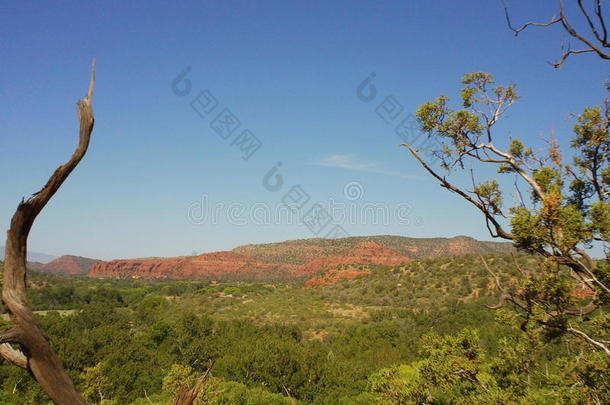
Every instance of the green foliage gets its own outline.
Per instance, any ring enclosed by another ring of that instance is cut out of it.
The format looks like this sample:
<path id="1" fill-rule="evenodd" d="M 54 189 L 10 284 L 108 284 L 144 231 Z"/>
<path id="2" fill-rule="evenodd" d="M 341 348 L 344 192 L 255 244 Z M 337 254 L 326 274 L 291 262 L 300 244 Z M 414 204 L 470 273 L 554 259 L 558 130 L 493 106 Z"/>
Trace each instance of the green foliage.
<path id="1" fill-rule="evenodd" d="M 484 200 L 494 214 L 498 214 L 501 213 L 502 201 L 502 193 L 500 190 L 498 182 L 495 180 L 490 181 L 486 181 L 479 184 L 475 187 L 474 191 L 479 195 L 482 200 Z"/>
<path id="2" fill-rule="evenodd" d="M 111 387 L 109 379 L 104 374 L 104 370 L 105 366 L 104 363 L 99 363 L 92 367 L 86 367 L 82 376 L 83 384 L 83 395 L 85 399 L 92 403 L 102 402 L 109 391 L 111 391 Z"/>
<path id="3" fill-rule="evenodd" d="M 178 364 L 172 364 L 170 369 L 167 374 L 163 377 L 162 390 L 174 396 L 184 387 L 191 387 L 195 384 L 196 378 L 193 374 L 193 371 L 191 367 Z"/>
<path id="4" fill-rule="evenodd" d="M 521 397 L 533 403 L 569 403 L 566 398 L 580 398 L 575 403 L 603 397 L 607 381 L 601 372 L 607 367 L 603 356 L 586 350 L 586 341 L 550 335 L 533 326 L 522 333 L 520 315 L 510 311 L 498 312 L 498 322 L 485 306 L 496 303 L 499 293 L 478 255 L 417 261 L 394 267 L 369 265 L 357 268 L 373 272 L 370 276 L 326 286 L 306 287 L 299 285 L 241 283 L 213 285 L 199 282 L 152 282 L 144 280 L 105 281 L 34 275 L 30 281 L 42 286 L 36 293 L 39 305 L 51 311 L 40 312 L 39 318 L 72 377 L 91 404 L 169 405 L 179 386 L 192 385 L 215 360 L 212 375 L 199 395 L 211 404 L 290 404 L 285 389 L 301 404 L 324 405 L 404 404 L 428 402 L 443 403 L 519 403 Z M 0 403 L 47 404 L 46 396 L 24 371 L 3 363 L 0 367 Z M 561 269 L 542 283 L 514 285 L 533 297 L 564 297 L 553 302 L 558 308 L 572 303 L 565 272 Z M 504 283 L 519 276 L 515 263 L 527 269 L 541 264 L 533 256 L 487 255 L 485 259 Z M 588 332 L 609 340 L 610 318 L 597 316 L 584 323 Z M 70 290 L 74 301 L 71 307 L 43 290 Z M 99 296 L 100 302 L 87 303 L 82 297 Z M 599 268 L 600 277 L 607 273 L 607 268 Z"/>
<path id="5" fill-rule="evenodd" d="M 509 153 L 517 158 L 523 158 L 524 156 L 524 145 L 522 141 L 518 139 L 512 139 L 511 142 L 509 149 Z"/>
<path id="6" fill-rule="evenodd" d="M 206 391 L 205 400 L 211 405 L 290 405 L 289 399 L 280 394 L 274 394 L 261 387 L 248 388 L 246 385 L 235 382 L 219 381 L 213 381 Z"/>
<path id="7" fill-rule="evenodd" d="M 378 402 L 382 402 L 394 404 L 422 403 L 427 396 L 427 392 L 422 386 L 422 377 L 419 370 L 409 365 L 400 365 L 382 369 L 369 377 L 369 388 L 372 393 L 378 394 L 379 398 Z"/>
<path id="8" fill-rule="evenodd" d="M 472 169 L 472 188 L 463 188 L 449 182 L 428 165 L 424 164 L 446 188 L 460 195 L 484 213 L 487 227 L 492 235 L 513 241 L 518 249 L 541 256 L 542 263 L 533 267 L 516 265 L 520 271 L 512 281 L 496 280 L 495 284 L 503 291 L 503 304 L 510 303 L 523 319 L 523 328 L 532 323 L 544 329 L 544 335 L 555 338 L 583 338 L 590 345 L 585 351 L 610 353 L 608 342 L 594 325 L 610 304 L 610 286 L 608 272 L 610 263 L 610 99 L 605 100 L 602 106 L 588 107 L 576 118 L 569 159 L 564 159 L 558 140 L 550 138 L 546 152 L 536 153 L 520 139 L 511 139 L 504 149 L 495 135 L 495 126 L 507 110 L 518 98 L 514 85 L 498 86 L 490 73 L 476 72 L 463 76 L 461 93 L 463 110 L 455 110 L 450 107 L 448 97 L 443 96 L 421 105 L 417 113 L 420 128 L 435 137 L 439 144 L 434 154 L 443 158 L 442 167 L 450 172 L 466 169 L 467 165 L 478 169 L 482 165 L 493 165 L 499 174 L 511 174 L 516 178 L 512 183 L 519 198 L 518 204 L 504 208 L 502 179 L 491 179 L 476 183 Z M 595 246 L 605 256 L 595 261 L 592 250 Z M 521 187 L 525 187 L 529 193 L 521 193 Z"/>
<path id="9" fill-rule="evenodd" d="M 588 215 L 590 220 L 590 233 L 599 235 L 602 240 L 610 240 L 610 202 L 599 201 L 591 205 Z"/>
<path id="10" fill-rule="evenodd" d="M 402 404 L 440 403 L 445 404 L 571 404 L 606 403 L 610 398 L 608 389 L 610 381 L 607 371 L 608 357 L 600 353 L 589 354 L 575 359 L 562 357 L 549 364 L 543 359 L 549 352 L 549 347 L 543 343 L 543 337 L 533 331 L 518 335 L 516 339 L 501 338 L 499 354 L 493 356 L 483 347 L 476 330 L 465 329 L 454 336 L 442 336 L 431 334 L 424 337 L 421 342 L 423 359 L 408 365 L 400 365 L 383 369 L 371 376 L 369 390 L 380 397 L 377 403 Z"/>
<path id="11" fill-rule="evenodd" d="M 464 329 L 456 335 L 441 337 L 435 334 L 430 334 L 423 337 L 420 351 L 424 358 L 417 365 L 425 384 L 443 392 L 450 391 L 452 396 L 462 397 L 470 395 L 471 392 L 476 391 L 480 383 L 478 377 L 483 359 L 482 349 L 479 345 L 479 336 L 477 331 L 473 329 Z"/>

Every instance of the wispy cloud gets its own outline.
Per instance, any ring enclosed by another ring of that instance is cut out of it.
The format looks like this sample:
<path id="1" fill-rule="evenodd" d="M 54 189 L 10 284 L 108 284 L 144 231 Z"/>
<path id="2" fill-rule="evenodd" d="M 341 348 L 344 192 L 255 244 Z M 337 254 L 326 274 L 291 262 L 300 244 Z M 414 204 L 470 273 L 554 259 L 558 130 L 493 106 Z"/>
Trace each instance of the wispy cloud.
<path id="1" fill-rule="evenodd" d="M 374 173 L 408 179 L 421 179 L 421 176 L 407 174 L 387 168 L 385 164 L 381 162 L 368 161 L 352 154 L 333 154 L 313 163 L 316 166 L 339 168 L 363 172 Z"/>

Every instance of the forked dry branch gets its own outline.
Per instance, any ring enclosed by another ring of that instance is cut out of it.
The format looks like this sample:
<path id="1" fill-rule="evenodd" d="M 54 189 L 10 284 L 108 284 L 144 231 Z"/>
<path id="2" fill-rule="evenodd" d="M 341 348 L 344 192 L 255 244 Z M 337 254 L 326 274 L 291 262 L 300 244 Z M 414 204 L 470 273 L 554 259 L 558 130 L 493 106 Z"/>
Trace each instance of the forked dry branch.
<path id="1" fill-rule="evenodd" d="M 64 164 L 58 167 L 43 188 L 26 200 L 22 200 L 13 216 L 7 235 L 4 270 L 4 281 L 2 293 L 2 300 L 10 316 L 11 327 L 0 334 L 0 355 L 9 362 L 29 371 L 54 403 L 61 405 L 84 405 L 85 401 L 64 369 L 61 360 L 51 345 L 41 326 L 34 316 L 27 295 L 27 271 L 26 267 L 27 239 L 35 219 L 86 154 L 94 125 L 94 117 L 91 103 L 95 84 L 95 61 L 93 61 L 89 87 L 86 97 L 77 102 L 80 122 L 78 146 L 69 160 Z"/>
<path id="2" fill-rule="evenodd" d="M 523 31 L 530 27 L 548 27 L 553 25 L 560 24 L 566 32 L 584 46 L 579 49 L 573 49 L 568 45 L 564 47 L 562 55 L 558 61 L 552 64 L 556 68 L 561 67 L 569 56 L 576 54 L 591 53 L 595 53 L 601 58 L 606 60 L 610 59 L 610 51 L 607 50 L 610 46 L 604 13 L 602 9 L 602 0 L 593 0 L 593 9 L 588 11 L 582 0 L 577 0 L 577 5 L 591 32 L 588 38 L 583 32 L 578 31 L 567 17 L 562 0 L 558 0 L 558 14 L 554 16 L 547 22 L 528 22 L 517 28 L 513 26 L 506 1 L 503 0 L 504 11 L 508 27 L 518 36 Z"/>

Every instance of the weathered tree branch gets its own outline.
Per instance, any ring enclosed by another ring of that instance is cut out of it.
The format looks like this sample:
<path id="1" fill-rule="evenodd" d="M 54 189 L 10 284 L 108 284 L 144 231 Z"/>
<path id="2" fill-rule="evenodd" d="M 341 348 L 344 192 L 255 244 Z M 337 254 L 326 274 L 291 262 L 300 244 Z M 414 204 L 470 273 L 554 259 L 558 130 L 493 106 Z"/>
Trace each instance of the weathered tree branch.
<path id="1" fill-rule="evenodd" d="M 581 307 L 575 308 L 569 308 L 564 310 L 559 314 L 557 315 L 567 315 L 580 316 L 582 317 L 590 314 L 596 311 L 599 307 L 599 306 L 592 301 L 587 304 Z"/>
<path id="2" fill-rule="evenodd" d="M 589 343 L 596 346 L 601 349 L 608 355 L 610 356 L 610 349 L 604 344 L 600 342 L 595 340 L 583 332 L 570 326 L 568 326 L 567 331 L 584 339 Z"/>
<path id="3" fill-rule="evenodd" d="M 516 29 L 512 24 L 507 4 L 502 0 L 505 16 L 509 29 L 514 32 L 516 36 L 529 27 L 548 27 L 556 24 L 560 24 L 568 34 L 586 46 L 584 49 L 572 50 L 569 46 L 563 53 L 560 59 L 552 65 L 556 68 L 561 67 L 571 54 L 596 53 L 601 59 L 610 60 L 610 53 L 603 49 L 610 47 L 607 31 L 605 19 L 602 11 L 601 0 L 595 0 L 595 12 L 599 25 L 599 29 L 584 6 L 582 0 L 576 0 L 581 13 L 585 19 L 595 40 L 591 40 L 574 29 L 566 15 L 562 0 L 558 0 L 559 13 L 559 17 L 552 17 L 547 23 L 528 22 Z"/>
<path id="4" fill-rule="evenodd" d="M 610 294 L 610 287 L 606 286 L 602 281 L 598 279 L 589 267 L 576 258 L 571 255 L 569 251 L 561 257 L 568 257 L 568 261 L 569 260 L 573 262 L 568 264 L 574 271 L 583 273 L 587 275 L 597 286 L 603 290 L 608 294 Z M 589 263 L 592 268 L 594 264 L 592 259 L 581 249 L 575 248 L 574 251 L 582 257 L 589 262 Z"/>
<path id="5" fill-rule="evenodd" d="M 54 403 L 61 405 L 84 405 L 85 401 L 76 389 L 73 382 L 63 368 L 62 362 L 52 347 L 32 311 L 26 294 L 27 284 L 26 256 L 28 235 L 37 216 L 86 154 L 94 124 L 94 118 L 91 104 L 95 81 L 95 60 L 92 66 L 91 77 L 87 96 L 78 102 L 78 106 L 80 122 L 78 146 L 69 160 L 57 168 L 44 187 L 27 200 L 21 202 L 12 218 L 10 228 L 7 233 L 4 270 L 4 281 L 2 293 L 2 300 L 9 314 L 13 329 L 19 331 L 19 344 L 24 350 L 26 361 L 16 352 L 3 345 L 0 355 L 14 364 L 26 367 Z"/>
<path id="6" fill-rule="evenodd" d="M 8 343 L 2 343 L 0 346 L 0 356 L 9 362 L 21 368 L 27 369 L 27 359 L 25 355 L 20 351 L 14 348 Z"/>
<path id="7" fill-rule="evenodd" d="M 488 211 L 484 205 L 474 199 L 464 191 L 451 184 L 443 177 L 438 174 L 422 159 L 417 150 L 408 144 L 402 144 L 400 145 L 406 147 L 427 171 L 440 182 L 442 187 L 446 188 L 451 191 L 458 194 L 475 206 L 484 214 L 487 221 L 492 224 L 495 230 L 495 234 L 490 228 L 490 233 L 492 237 L 500 237 L 509 240 L 513 240 L 514 236 L 504 230 L 500 224 L 492 214 Z"/>
<path id="8" fill-rule="evenodd" d="M 516 299 L 512 293 L 505 290 L 501 284 L 500 279 L 493 271 L 483 256 L 479 256 L 487 271 L 493 278 L 494 282 L 501 294 L 498 302 L 492 306 L 487 306 L 487 308 L 494 310 L 501 309 L 510 303 L 528 314 L 529 310 L 525 304 Z M 566 315 L 570 315 L 583 317 L 592 313 L 600 307 L 592 299 L 589 303 L 581 307 L 575 308 L 568 308 L 558 311 L 550 311 L 549 314 L 554 317 L 560 317 Z M 583 332 L 570 327 L 565 330 L 582 337 L 590 343 L 592 343 L 601 348 L 608 353 L 607 348 L 603 343 L 595 341 Z M 515 259 L 515 263 L 519 271 L 523 274 L 523 272 Z M 551 324 L 546 325 L 557 327 Z"/>
<path id="9" fill-rule="evenodd" d="M 480 256 L 481 261 L 489 274 L 494 278 L 494 282 L 501 294 L 498 303 L 492 306 L 486 306 L 490 309 L 496 310 L 504 307 L 509 302 L 526 312 L 528 311 L 525 305 L 517 300 L 511 293 L 506 291 L 501 284 L 500 279 L 491 269 L 484 257 Z"/>
<path id="10" fill-rule="evenodd" d="M 21 331 L 17 328 L 12 327 L 8 329 L 1 332 L 0 333 L 0 344 L 9 343 L 20 343 L 21 339 Z"/>
<path id="11" fill-rule="evenodd" d="M 514 28 L 511 21 L 510 16 L 507 5 L 505 0 L 502 0 L 502 2 L 508 27 L 515 33 L 515 36 L 517 36 L 523 31 L 527 28 L 531 26 L 542 27 L 547 27 L 555 24 L 560 22 L 561 20 L 560 18 L 553 16 L 547 23 L 529 22 L 526 23 L 519 28 Z"/>
<path id="12" fill-rule="evenodd" d="M 594 35 L 597 40 L 605 46 L 607 46 L 606 42 L 607 36 L 605 27 L 605 23 L 601 11 L 601 0 L 596 0 L 596 13 L 604 31 L 604 36 L 602 37 L 599 33 L 589 14 L 586 9 L 582 4 L 582 0 L 577 1 L 582 14 L 584 15 L 590 28 Z"/>

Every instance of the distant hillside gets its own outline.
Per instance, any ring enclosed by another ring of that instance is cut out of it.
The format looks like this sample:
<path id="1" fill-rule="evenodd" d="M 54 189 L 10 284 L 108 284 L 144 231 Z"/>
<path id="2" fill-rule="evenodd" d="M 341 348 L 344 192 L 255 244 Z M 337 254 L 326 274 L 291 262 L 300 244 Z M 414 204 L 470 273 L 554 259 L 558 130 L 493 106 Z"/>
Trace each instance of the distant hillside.
<path id="1" fill-rule="evenodd" d="M 354 237 L 338 239 L 308 239 L 287 241 L 278 243 L 245 245 L 235 248 L 233 252 L 248 255 L 261 260 L 273 263 L 292 263 L 303 264 L 319 256 L 336 254 L 355 247 L 358 243 L 370 241 L 415 260 L 430 258 L 465 255 L 466 254 L 484 254 L 507 253 L 513 250 L 512 244 L 507 242 L 493 242 L 481 241 L 465 236 L 459 236 L 452 238 L 415 238 L 387 235 L 380 236 Z"/>
<path id="2" fill-rule="evenodd" d="M 58 258 L 46 264 L 36 263 L 30 263 L 29 267 L 34 270 L 42 272 L 65 275 L 76 276 L 80 276 L 87 275 L 91 270 L 94 264 L 103 262 L 99 260 L 82 257 L 66 255 Z"/>
<path id="3" fill-rule="evenodd" d="M 28 261 L 31 262 L 47 263 L 51 261 L 57 257 L 52 255 L 32 251 L 28 251 L 27 258 Z M 5 251 L 5 247 L 4 246 L 0 246 L 0 260 L 4 260 Z"/>
<path id="4" fill-rule="evenodd" d="M 270 280 L 307 279 L 331 269 L 347 265 L 362 264 L 374 264 L 395 266 L 420 259 L 473 254 L 484 254 L 507 253 L 513 249 L 510 243 L 483 242 L 467 237 L 418 239 L 396 236 L 374 236 L 370 237 L 354 237 L 339 239 L 314 239 L 298 240 L 267 244 L 249 245 L 241 246 L 227 252 L 219 252 L 187 257 L 118 260 L 97 263 L 93 265 L 89 276 L 105 278 L 155 278 L 178 279 L 257 280 Z"/>

